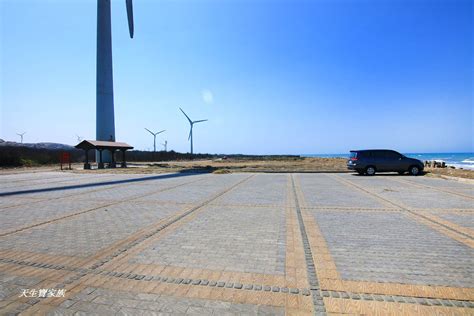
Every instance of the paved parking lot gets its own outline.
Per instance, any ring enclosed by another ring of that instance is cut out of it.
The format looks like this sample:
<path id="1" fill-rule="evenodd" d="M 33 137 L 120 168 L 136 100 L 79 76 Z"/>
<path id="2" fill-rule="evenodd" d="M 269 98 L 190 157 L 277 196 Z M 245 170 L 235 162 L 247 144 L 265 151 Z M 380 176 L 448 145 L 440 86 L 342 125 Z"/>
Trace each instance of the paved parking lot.
<path id="1" fill-rule="evenodd" d="M 179 174 L 145 175 L 79 174 L 53 172 L 0 175 L 0 314 L 99 315 L 219 315 L 388 314 L 474 314 L 474 186 L 468 183 L 434 178 L 387 175 L 366 177 L 350 174 Z"/>

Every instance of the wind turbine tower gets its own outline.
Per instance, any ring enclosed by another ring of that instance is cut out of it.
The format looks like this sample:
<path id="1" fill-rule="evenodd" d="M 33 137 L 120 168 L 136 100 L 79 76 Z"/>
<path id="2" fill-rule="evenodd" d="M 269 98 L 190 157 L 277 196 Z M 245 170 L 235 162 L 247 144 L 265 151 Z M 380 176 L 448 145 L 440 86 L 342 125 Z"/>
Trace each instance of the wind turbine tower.
<path id="1" fill-rule="evenodd" d="M 164 151 L 167 152 L 167 143 L 168 143 L 166 139 L 165 141 L 162 145 L 164 146 Z"/>
<path id="2" fill-rule="evenodd" d="M 96 93 L 96 140 L 109 141 L 115 141 L 114 107 L 113 86 L 112 46 L 111 33 L 111 0 L 97 0 L 97 46 Z M 126 5 L 130 37 L 133 38 L 134 30 L 132 0 L 126 0 Z M 103 162 L 111 162 L 111 154 L 107 151 L 103 151 Z M 96 151 L 96 157 L 98 162 L 99 155 Z"/>
<path id="3" fill-rule="evenodd" d="M 193 153 L 193 125 L 196 123 L 207 121 L 209 121 L 206 119 L 202 120 L 192 121 L 184 111 L 180 108 L 180 109 L 184 115 L 185 115 L 188 120 L 190 124 L 190 132 L 188 138 L 189 141 L 190 139 L 191 152 L 190 150 L 191 156 Z"/>
<path id="4" fill-rule="evenodd" d="M 22 132 L 24 133 L 17 133 L 18 137 L 19 135 L 21 139 L 21 143 L 23 143 L 23 137 L 25 133 L 26 135 L 26 132 Z"/>
<path id="5" fill-rule="evenodd" d="M 152 152 L 156 152 L 156 136 L 161 133 L 165 132 L 167 130 L 164 130 L 154 133 L 148 129 L 146 127 L 145 130 L 146 130 L 151 134 L 154 136 L 154 151 Z"/>

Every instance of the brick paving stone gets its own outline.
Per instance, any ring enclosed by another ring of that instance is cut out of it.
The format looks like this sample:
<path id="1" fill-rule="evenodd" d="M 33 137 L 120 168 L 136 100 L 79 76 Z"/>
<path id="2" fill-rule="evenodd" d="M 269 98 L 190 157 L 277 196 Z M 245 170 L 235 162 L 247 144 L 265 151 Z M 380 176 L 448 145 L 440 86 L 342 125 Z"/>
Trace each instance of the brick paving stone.
<path id="1" fill-rule="evenodd" d="M 383 197 L 395 202 L 400 202 L 409 207 L 416 208 L 442 208 L 447 209 L 451 208 L 472 209 L 472 199 L 443 192 L 436 190 L 423 187 L 415 186 L 405 183 L 401 183 L 390 179 L 390 176 L 378 176 L 375 181 L 364 177 L 354 176 L 349 174 L 339 175 L 339 176 L 365 188 L 367 190 L 379 194 Z M 422 184 L 430 180 L 426 177 L 420 177 L 414 181 L 410 176 L 399 177 L 404 181 L 412 182 L 417 181 Z M 446 186 L 456 185 L 455 181 L 446 180 Z"/>
<path id="2" fill-rule="evenodd" d="M 463 227 L 468 228 L 474 230 L 474 212 L 456 213 L 437 212 L 433 214 L 443 219 Z"/>
<path id="3" fill-rule="evenodd" d="M 92 255 L 117 241 L 125 238 L 142 228 L 179 211 L 179 207 L 144 204 L 130 202 L 100 209 L 76 216 L 67 220 L 48 225 L 41 226 L 0 239 L 0 250 L 6 250 L 11 249 L 28 251 L 34 248 L 36 252 L 57 255 L 65 255 L 83 257 Z"/>
<path id="4" fill-rule="evenodd" d="M 164 203 L 173 203 L 177 202 L 182 203 L 188 203 L 195 204 L 213 197 L 216 193 L 246 177 L 246 175 L 238 174 L 230 174 L 219 178 L 213 177 L 212 181 L 205 181 L 194 183 L 179 187 L 174 189 L 153 194 L 137 199 L 137 201 L 154 202 L 157 204 Z M 201 175 L 199 176 L 191 176 L 199 179 L 209 179 L 209 175 Z M 185 180 L 189 181 L 190 179 Z"/>
<path id="5" fill-rule="evenodd" d="M 65 309 L 70 307 L 76 303 L 76 301 L 68 299 L 69 300 L 66 300 L 59 305 L 59 307 L 63 308 Z"/>
<path id="6" fill-rule="evenodd" d="M 68 200 L 59 200 L 54 203 L 47 201 L 10 208 L 2 210 L 2 218 L 0 222 L 0 233 L 6 233 L 38 223 L 69 215 L 84 210 L 91 209 L 106 204 L 100 201 L 82 200 Z"/>
<path id="7" fill-rule="evenodd" d="M 91 302 L 87 302 L 79 301 L 76 303 L 70 308 L 69 309 L 82 312 L 95 314 L 106 315 L 113 315 L 119 311 L 121 307 L 110 305 L 106 305 L 98 304 Z"/>
<path id="8" fill-rule="evenodd" d="M 69 309 L 60 307 L 58 308 L 53 309 L 55 310 L 50 311 L 45 315 L 50 316 L 70 316 L 77 315 L 76 312 L 77 314 L 76 310 Z"/>
<path id="9" fill-rule="evenodd" d="M 283 309 L 271 306 L 259 306 L 257 310 L 257 315 L 261 315 L 264 316 L 269 315 L 267 316 L 274 315 L 285 315 L 284 311 Z"/>
<path id="10" fill-rule="evenodd" d="M 352 207 L 356 206 L 364 208 L 386 208 L 386 206 L 376 199 L 368 197 L 368 196 L 356 190 L 349 189 L 343 184 L 328 176 L 323 174 L 316 176 L 309 174 L 303 174 L 299 176 L 302 191 L 305 197 L 306 203 L 308 207 L 321 207 L 325 206 L 342 207 Z"/>
<path id="11" fill-rule="evenodd" d="M 442 189 L 466 189 L 474 190 L 473 185 L 469 183 L 466 183 L 458 181 L 452 181 L 440 178 L 424 177 L 415 177 L 408 176 L 400 178 L 407 182 L 420 184 Z"/>
<path id="12" fill-rule="evenodd" d="M 471 248 L 452 239 L 408 217 L 402 213 L 387 212 L 349 211 L 342 211 L 316 210 L 311 212 L 318 223 L 325 238 L 332 256 L 343 279 L 350 280 L 430 285 L 474 287 L 474 252 Z"/>
<path id="13" fill-rule="evenodd" d="M 298 294 L 299 293 L 299 289 L 293 288 L 291 288 L 290 291 L 290 293 L 294 294 Z"/>
<path id="14" fill-rule="evenodd" d="M 286 224 L 284 208 L 263 209 L 256 207 L 244 207 L 240 208 L 220 206 L 209 206 L 192 221 L 183 225 L 131 259 L 132 263 L 169 265 L 190 268 L 246 272 L 251 273 L 284 274 L 285 262 L 280 258 L 285 258 L 286 244 Z"/>
<path id="15" fill-rule="evenodd" d="M 287 241 L 299 235 L 297 222 L 296 232 L 288 231 L 288 214 L 294 214 L 294 200 L 287 201 L 289 174 L 257 174 L 209 203 L 181 222 L 174 224 L 164 235 L 147 233 L 142 238 L 119 244 L 142 228 L 202 203 L 247 178 L 251 174 L 147 175 L 76 174 L 50 172 L 36 174 L 0 175 L 0 193 L 17 190 L 57 188 L 53 190 L 0 197 L 0 233 L 8 233 L 0 239 L 0 251 L 5 254 L 10 253 L 10 261 L 0 258 L 0 286 L 0 315 L 10 305 L 10 312 L 19 313 L 44 301 L 33 298 L 20 302 L 15 299 L 25 287 L 32 288 L 52 284 L 62 287 L 82 285 L 85 279 L 90 283 L 80 293 L 66 292 L 66 300 L 49 312 L 50 315 L 155 315 L 284 315 L 286 308 L 269 305 L 281 301 L 293 306 L 309 301 L 316 315 L 329 311 L 319 295 L 320 283 L 315 281 L 322 271 L 295 262 L 295 252 L 304 255 L 303 247 L 314 247 L 313 241 L 302 244 L 298 239 L 287 258 Z M 313 216 L 339 273 L 343 280 L 473 288 L 474 256 L 471 248 L 409 217 L 395 205 L 383 202 L 377 195 L 398 204 L 423 210 L 459 226 L 472 229 L 473 200 L 461 195 L 474 196 L 473 185 L 424 177 L 395 177 L 389 176 L 361 177 L 348 174 L 301 174 L 294 176 L 304 197 L 300 203 L 304 212 Z M 327 298 L 340 298 L 353 304 L 374 301 L 451 308 L 459 307 L 474 308 L 474 303 L 469 301 L 380 295 L 375 293 L 350 293 L 341 291 L 321 292 Z M 89 263 L 73 270 L 64 255 L 87 259 Z M 49 220 L 53 222 L 11 234 L 7 232 Z M 299 275 L 301 267 L 313 281 L 303 286 Z M 59 220 L 54 219 L 92 208 L 97 210 Z M 101 253 L 115 244 L 119 257 Z M 263 298 L 266 305 L 255 304 L 253 294 Z M 143 245 L 143 250 L 129 251 L 128 245 Z M 100 182 L 123 181 L 114 187 Z M 313 254 L 317 259 L 321 250 L 319 244 Z M 368 193 L 349 185 L 347 181 L 363 188 Z M 211 297 L 214 290 L 217 299 L 203 299 L 197 297 Z M 179 268 L 192 268 L 180 275 Z M 295 264 L 297 269 L 298 288 L 295 283 Z M 98 287 L 101 283 L 115 290 Z M 86 187 L 66 188 L 78 184 Z M 307 229 L 307 235 L 316 233 Z M 17 268 L 19 275 L 12 273 Z"/>
<path id="16" fill-rule="evenodd" d="M 64 304 L 50 312 L 50 315 L 57 315 L 77 312 L 94 313 L 98 313 L 106 315 L 117 313 L 121 315 L 149 315 L 152 313 L 167 313 L 171 315 L 182 315 L 180 314 L 194 315 L 200 313 L 200 315 L 229 315 L 233 314 L 246 315 L 284 315 L 284 308 L 268 306 L 258 306 L 250 304 L 243 304 L 203 299 L 195 299 L 162 295 L 146 294 L 134 294 L 135 299 L 130 299 L 130 293 L 122 291 L 99 289 L 98 292 L 103 299 L 99 302 L 98 298 L 92 302 L 82 301 L 79 294 L 71 298 L 70 302 L 76 302 L 74 305 Z M 81 292 L 82 295 L 86 293 Z"/>
<path id="17" fill-rule="evenodd" d="M 286 201 L 287 178 L 286 175 L 280 174 L 260 174 L 256 177 L 254 177 L 241 186 L 214 201 L 213 204 L 226 205 L 235 205 L 244 204 L 259 205 L 284 206 Z"/>

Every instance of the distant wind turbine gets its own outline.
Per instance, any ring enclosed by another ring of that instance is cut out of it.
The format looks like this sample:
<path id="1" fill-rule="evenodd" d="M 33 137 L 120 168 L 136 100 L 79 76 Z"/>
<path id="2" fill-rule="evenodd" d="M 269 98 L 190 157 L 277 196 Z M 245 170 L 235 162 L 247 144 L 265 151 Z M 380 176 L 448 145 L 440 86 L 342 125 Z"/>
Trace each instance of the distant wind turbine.
<path id="1" fill-rule="evenodd" d="M 165 141 L 162 145 L 164 146 L 164 150 L 166 153 L 167 149 L 167 143 L 168 143 L 166 139 Z"/>
<path id="2" fill-rule="evenodd" d="M 18 134 L 21 138 L 21 143 L 23 143 L 23 137 L 25 133 L 26 135 L 26 132 L 22 132 L 24 133 L 17 133 L 17 136 Z"/>
<path id="3" fill-rule="evenodd" d="M 161 133 L 167 131 L 165 130 L 164 130 L 154 133 L 148 129 L 146 127 L 145 130 L 146 130 L 151 134 L 154 136 L 154 152 L 156 152 L 156 136 Z"/>
<path id="4" fill-rule="evenodd" d="M 79 144 L 83 139 L 84 138 L 76 134 L 77 140 Z"/>
<path id="5" fill-rule="evenodd" d="M 189 141 L 190 139 L 191 152 L 191 156 L 193 153 L 193 125 L 196 123 L 207 121 L 209 121 L 206 119 L 202 120 L 192 121 L 184 111 L 180 108 L 180 109 L 184 115 L 185 115 L 188 120 L 190 124 L 190 132 L 188 138 Z"/>

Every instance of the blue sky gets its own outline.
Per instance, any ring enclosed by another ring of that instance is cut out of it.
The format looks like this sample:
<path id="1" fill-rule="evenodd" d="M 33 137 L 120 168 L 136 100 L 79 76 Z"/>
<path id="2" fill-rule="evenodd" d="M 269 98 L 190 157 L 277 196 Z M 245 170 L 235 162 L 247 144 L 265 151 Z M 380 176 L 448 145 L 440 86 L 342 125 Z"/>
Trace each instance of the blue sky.
<path id="1" fill-rule="evenodd" d="M 182 107 L 193 120 L 206 118 L 210 121 L 194 126 L 195 152 L 272 154 L 343 153 L 356 148 L 391 148 L 406 152 L 474 152 L 473 75 L 473 2 L 457 0 L 406 1 L 398 0 L 273 1 L 269 0 L 245 1 L 168 1 L 134 0 L 135 37 L 132 41 L 128 36 L 125 1 L 115 0 L 112 5 L 116 139 L 130 143 L 140 150 L 152 148 L 153 137 L 143 129 L 168 130 L 159 136 L 160 143 L 166 139 L 170 149 L 184 152 L 189 150 L 187 121 L 177 107 Z M 75 144 L 76 134 L 89 139 L 95 138 L 95 91 L 96 1 L 24 0 L 0 0 L 1 19 L 0 40 L 0 139 L 19 140 L 15 133 L 26 131 L 25 142 L 48 141 Z"/>

